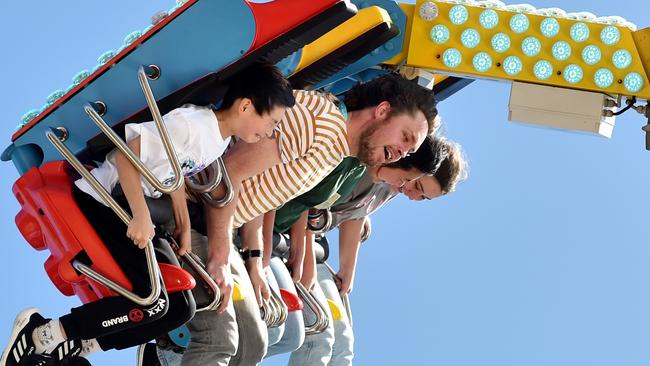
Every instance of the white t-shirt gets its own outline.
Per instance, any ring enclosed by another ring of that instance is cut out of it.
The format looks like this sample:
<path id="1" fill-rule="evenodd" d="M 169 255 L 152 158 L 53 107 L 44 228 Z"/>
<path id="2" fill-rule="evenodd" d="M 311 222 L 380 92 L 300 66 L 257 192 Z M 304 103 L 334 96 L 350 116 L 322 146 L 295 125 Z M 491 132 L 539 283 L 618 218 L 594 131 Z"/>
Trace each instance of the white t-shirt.
<path id="1" fill-rule="evenodd" d="M 165 124 L 181 165 L 184 176 L 190 176 L 200 171 L 220 157 L 230 142 L 230 137 L 224 139 L 219 130 L 217 117 L 211 108 L 192 105 L 186 105 L 170 112 L 162 117 Z M 146 167 L 150 169 L 156 178 L 168 185 L 175 177 L 154 121 L 137 124 L 126 124 L 125 129 L 126 142 L 140 136 L 140 158 Z M 117 148 L 108 154 L 105 161 L 91 172 L 106 189 L 110 193 L 119 181 L 116 163 L 116 156 Z M 104 203 L 101 198 L 83 178 L 75 182 L 78 188 L 92 196 L 98 201 Z M 157 198 L 162 195 L 141 177 L 141 185 L 146 196 Z"/>

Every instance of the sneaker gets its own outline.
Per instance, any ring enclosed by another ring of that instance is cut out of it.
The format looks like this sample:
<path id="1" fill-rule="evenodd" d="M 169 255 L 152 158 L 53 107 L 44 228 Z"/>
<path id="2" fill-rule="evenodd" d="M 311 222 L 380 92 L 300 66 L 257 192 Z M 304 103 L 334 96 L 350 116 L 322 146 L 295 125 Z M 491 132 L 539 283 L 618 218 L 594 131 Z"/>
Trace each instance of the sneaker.
<path id="1" fill-rule="evenodd" d="M 138 366 L 161 366 L 158 357 L 157 352 L 157 348 L 156 344 L 152 343 L 144 343 L 146 344 L 139 345 L 137 349 L 136 356 L 137 357 L 136 364 Z"/>
<path id="2" fill-rule="evenodd" d="M 26 366 L 92 366 L 90 362 L 86 359 L 82 357 L 78 356 L 71 356 L 66 358 L 62 360 L 59 360 L 55 357 L 49 354 L 33 354 L 28 358 L 30 359 L 23 364 Z"/>
<path id="3" fill-rule="evenodd" d="M 0 366 L 14 366 L 26 364 L 34 352 L 35 348 L 32 337 L 32 334 L 35 328 L 46 323 L 48 321 L 39 314 L 37 308 L 29 308 L 18 314 L 15 320 L 10 338 L 7 347 L 4 351 L 0 360 Z"/>
<path id="4" fill-rule="evenodd" d="M 81 341 L 75 340 L 66 340 L 66 341 L 59 343 L 55 348 L 49 355 L 58 362 L 62 364 L 66 361 L 70 360 L 77 359 L 82 350 L 82 345 Z"/>

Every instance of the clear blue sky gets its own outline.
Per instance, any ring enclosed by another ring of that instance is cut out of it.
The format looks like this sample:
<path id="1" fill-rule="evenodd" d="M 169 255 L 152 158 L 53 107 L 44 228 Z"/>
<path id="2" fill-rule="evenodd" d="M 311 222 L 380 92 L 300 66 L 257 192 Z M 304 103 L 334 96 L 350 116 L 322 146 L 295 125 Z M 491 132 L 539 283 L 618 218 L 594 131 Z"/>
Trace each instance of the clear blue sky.
<path id="1" fill-rule="evenodd" d="M 642 118 L 633 112 L 618 118 L 613 140 L 507 123 L 508 84 L 480 80 L 440 105 L 449 137 L 462 143 L 471 163 L 471 178 L 450 197 L 418 204 L 400 198 L 374 216 L 374 235 L 362 250 L 355 289 L 352 296 L 356 334 L 356 365 L 537 366 L 545 365 L 640 366 L 650 365 L 650 255 L 647 236 L 647 217 L 650 152 L 643 151 Z M 119 47 L 125 34 L 146 27 L 153 12 L 173 7 L 173 1 L 43 1 L 24 0 L 4 2 L 0 18 L 2 101 L 0 133 L 6 147 L 16 123 L 25 111 L 41 105 L 52 90 L 67 87 L 76 71 L 92 68 L 101 52 Z M 49 281 L 42 267 L 47 255 L 33 251 L 24 241 L 13 223 L 18 207 L 10 189 L 18 174 L 10 163 L 0 164 L 0 216 L 5 262 L 1 271 L 0 342 L 4 348 L 15 314 L 26 306 L 39 306 L 45 316 L 59 316 L 78 304 L 76 298 L 64 298 Z M 589 11 L 599 15 L 620 15 L 643 27 L 648 25 L 650 6 L 638 1 L 565 1 L 531 0 L 536 7 L 560 6 L 569 11 Z M 95 365 L 132 365 L 133 350 L 92 356 Z M 280 365 L 282 358 L 264 364 Z"/>

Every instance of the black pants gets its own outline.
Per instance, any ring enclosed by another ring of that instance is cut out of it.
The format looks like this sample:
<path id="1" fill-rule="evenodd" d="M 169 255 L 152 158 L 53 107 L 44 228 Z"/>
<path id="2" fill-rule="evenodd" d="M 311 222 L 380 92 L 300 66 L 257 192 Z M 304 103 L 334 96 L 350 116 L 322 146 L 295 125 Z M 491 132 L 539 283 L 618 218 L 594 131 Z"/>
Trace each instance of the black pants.
<path id="1" fill-rule="evenodd" d="M 102 349 L 123 349 L 144 343 L 180 326 L 192 318 L 196 307 L 190 291 L 184 291 L 169 295 L 164 290 L 150 306 L 140 306 L 120 296 L 106 298 L 71 309 L 71 313 L 60 318 L 61 323 L 69 339 L 89 339 L 96 338 Z M 147 296 L 151 291 L 148 275 L 145 253 L 126 237 L 126 227 L 111 209 L 98 202 L 90 196 L 74 187 L 74 196 L 80 208 L 117 263 L 131 282 L 134 292 L 139 296 Z M 179 264 L 162 231 L 157 228 L 153 241 L 157 260 L 161 263 Z M 119 202 L 128 212 L 128 207 L 123 199 Z"/>

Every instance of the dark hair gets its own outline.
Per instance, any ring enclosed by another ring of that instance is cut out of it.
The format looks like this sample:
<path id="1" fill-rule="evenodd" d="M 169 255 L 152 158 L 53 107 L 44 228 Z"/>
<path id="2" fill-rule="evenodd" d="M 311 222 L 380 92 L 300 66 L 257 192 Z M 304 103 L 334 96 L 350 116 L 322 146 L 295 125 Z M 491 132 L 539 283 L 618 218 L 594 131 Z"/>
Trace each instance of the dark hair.
<path id="1" fill-rule="evenodd" d="M 365 83 L 357 84 L 344 94 L 344 102 L 348 111 L 352 111 L 364 109 L 368 107 L 379 105 L 382 101 L 388 101 L 391 106 L 391 114 L 402 114 L 407 113 L 414 116 L 418 110 L 422 112 L 427 120 L 429 133 L 433 133 L 439 127 L 439 120 L 435 118 L 438 114 L 436 107 L 436 102 L 432 91 L 425 88 L 399 75 L 389 74 L 374 79 Z"/>
<path id="2" fill-rule="evenodd" d="M 463 155 L 461 148 L 459 144 L 445 139 L 441 139 L 446 147 L 447 155 L 440 163 L 440 165 L 434 175 L 441 187 L 441 191 L 443 195 L 454 191 L 457 184 L 467 179 L 468 175 L 468 164 Z"/>
<path id="3" fill-rule="evenodd" d="M 427 175 L 433 175 L 441 186 L 441 191 L 443 195 L 454 191 L 457 184 L 467 178 L 468 173 L 467 163 L 463 156 L 460 145 L 441 137 L 434 137 L 430 135 L 425 138 L 423 143 L 416 152 L 406 157 L 388 165 L 388 166 L 406 170 L 414 168 Z"/>
<path id="4" fill-rule="evenodd" d="M 446 158 L 448 154 L 447 147 L 441 138 L 428 135 L 416 152 L 405 157 L 386 166 L 407 170 L 414 168 L 426 175 L 431 175 L 435 174 L 441 164 L 442 160 Z"/>
<path id="5" fill-rule="evenodd" d="M 294 106 L 295 100 L 292 89 L 290 84 L 277 67 L 268 63 L 263 63 L 259 62 L 254 64 L 239 72 L 228 80 L 228 88 L 223 98 L 221 105 L 218 109 L 226 109 L 231 107 L 237 98 L 249 98 L 259 115 L 269 113 L 273 107 L 280 106 L 289 108 Z"/>

